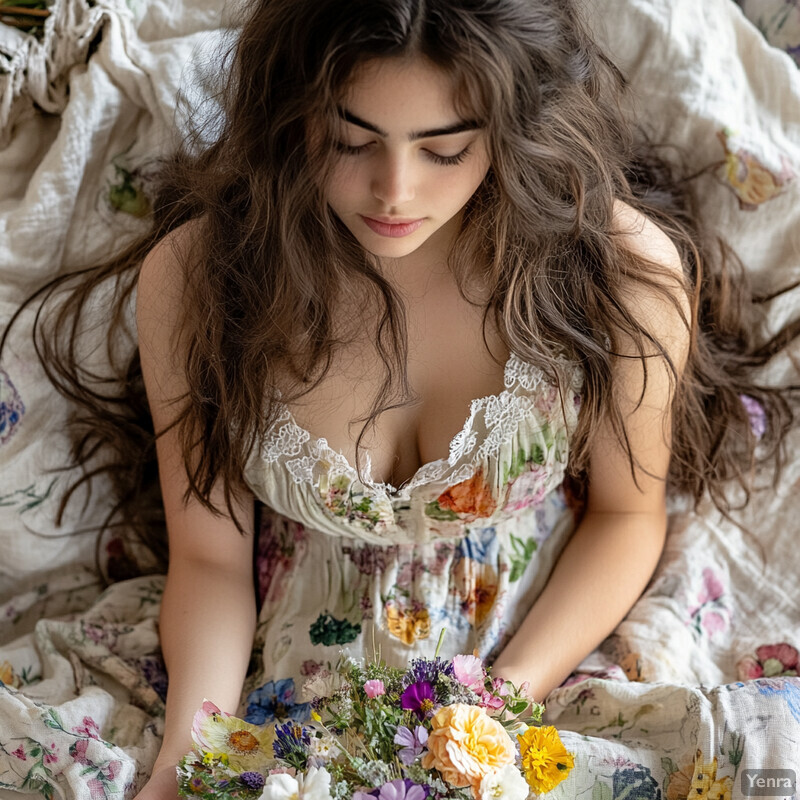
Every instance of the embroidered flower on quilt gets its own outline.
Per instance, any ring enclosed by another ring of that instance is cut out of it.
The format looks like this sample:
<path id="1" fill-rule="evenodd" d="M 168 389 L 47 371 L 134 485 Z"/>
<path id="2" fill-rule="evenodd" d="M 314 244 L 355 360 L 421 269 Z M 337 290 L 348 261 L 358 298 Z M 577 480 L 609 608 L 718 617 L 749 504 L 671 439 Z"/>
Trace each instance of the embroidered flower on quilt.
<path id="1" fill-rule="evenodd" d="M 726 591 L 721 579 L 711 567 L 705 567 L 702 572 L 702 586 L 698 592 L 695 601 L 688 609 L 689 622 L 697 634 L 712 638 L 717 634 L 725 631 L 730 625 L 730 611 L 725 600 Z"/>
<path id="2" fill-rule="evenodd" d="M 788 160 L 784 154 L 759 152 L 758 157 L 754 152 L 758 146 L 754 143 L 744 141 L 738 133 L 726 127 L 716 133 L 725 151 L 725 179 L 737 197 L 741 210 L 754 211 L 762 204 L 772 199 L 781 193 L 785 185 L 797 177 Z M 769 164 L 764 163 L 766 159 L 770 160 Z M 761 150 L 767 145 L 762 145 Z"/>
<path id="3" fill-rule="evenodd" d="M 797 676 L 799 663 L 798 650 L 791 644 L 784 642 L 777 644 L 759 646 L 755 652 L 755 656 L 749 655 L 741 659 L 737 664 L 737 670 L 740 680 L 750 680 L 765 677 L 792 677 Z"/>
<path id="4" fill-rule="evenodd" d="M 5 370 L 0 367 L 0 445 L 6 443 L 17 428 L 22 416 L 25 412 L 25 407 L 19 394 Z"/>

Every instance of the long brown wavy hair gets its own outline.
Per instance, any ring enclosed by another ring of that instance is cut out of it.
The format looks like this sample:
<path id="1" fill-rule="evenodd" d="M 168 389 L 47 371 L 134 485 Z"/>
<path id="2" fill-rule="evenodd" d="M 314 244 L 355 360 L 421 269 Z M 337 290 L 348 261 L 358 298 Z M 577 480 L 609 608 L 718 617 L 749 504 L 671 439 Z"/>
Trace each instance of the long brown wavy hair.
<path id="1" fill-rule="evenodd" d="M 398 293 L 327 205 L 323 188 L 336 157 L 338 108 L 354 70 L 370 59 L 422 56 L 454 77 L 458 107 L 485 127 L 492 163 L 486 178 L 469 202 L 449 262 L 463 295 L 475 277 L 490 291 L 483 322 L 493 319 L 507 347 L 557 381 L 557 359 L 565 355 L 584 370 L 584 399 L 567 469 L 575 485 L 584 485 L 589 450 L 600 419 L 607 415 L 626 448 L 625 419 L 615 398 L 613 364 L 620 335 L 631 336 L 646 367 L 647 358 L 667 352 L 637 320 L 623 301 L 631 280 L 662 292 L 677 306 L 657 266 L 631 255 L 612 230 L 613 201 L 622 200 L 650 217 L 674 241 L 684 264 L 686 292 L 691 301 L 691 346 L 682 376 L 672 369 L 675 389 L 669 488 L 700 500 L 706 491 L 725 514 L 732 509 L 726 483 L 739 482 L 749 500 L 753 467 L 763 459 L 781 467 L 781 441 L 794 416 L 785 392 L 754 383 L 753 372 L 797 333 L 797 323 L 767 342 L 758 339 L 762 321 L 739 261 L 718 237 L 703 229 L 689 179 L 676 177 L 673 165 L 621 111 L 626 79 L 591 38 L 572 1 L 546 0 L 255 0 L 226 59 L 211 143 L 197 134 L 162 164 L 151 232 L 106 263 L 52 280 L 25 303 L 69 285 L 57 307 L 37 318 L 35 344 L 50 379 L 74 404 L 75 460 L 82 463 L 100 448 L 109 454 L 101 468 L 113 478 L 117 502 L 106 523 L 122 518 L 162 555 L 167 545 L 159 502 L 155 440 L 137 350 L 120 364 L 112 393 L 93 390 L 75 355 L 75 326 L 93 292 L 109 279 L 117 287 L 108 322 L 111 339 L 124 327 L 142 260 L 158 241 L 189 220 L 195 220 L 191 251 L 176 263 L 186 279 L 181 325 L 189 343 L 184 366 L 189 389 L 176 420 L 191 484 L 186 492 L 214 511 L 209 492 L 218 476 L 224 478 L 228 513 L 247 458 L 277 416 L 274 389 L 282 375 L 281 400 L 290 404 L 323 379 L 342 340 L 334 334 L 337 287 L 365 285 L 381 311 L 374 338 L 386 375 L 356 441 L 357 465 L 362 437 L 381 411 L 409 402 L 405 317 Z M 768 433 L 757 443 L 741 394 L 764 405 Z M 309 125 L 327 135 L 309 139 Z"/>

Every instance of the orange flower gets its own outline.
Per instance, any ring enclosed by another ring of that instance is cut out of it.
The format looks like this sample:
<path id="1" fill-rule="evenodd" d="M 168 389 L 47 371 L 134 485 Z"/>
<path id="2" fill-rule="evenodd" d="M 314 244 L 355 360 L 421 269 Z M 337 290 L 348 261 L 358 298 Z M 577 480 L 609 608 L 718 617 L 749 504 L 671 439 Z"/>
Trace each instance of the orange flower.
<path id="1" fill-rule="evenodd" d="M 574 765 L 573 754 L 566 750 L 554 726 L 534 727 L 527 728 L 524 734 L 518 735 L 523 770 L 528 784 L 535 794 L 543 794 L 550 791 L 567 777 Z"/>
<path id="2" fill-rule="evenodd" d="M 453 786 L 460 788 L 471 786 L 476 797 L 483 777 L 515 762 L 515 748 L 512 739 L 500 723 L 490 717 L 483 708 L 459 703 L 440 708 L 432 718 L 432 729 L 427 742 L 428 751 L 421 762 L 425 769 L 435 768 L 440 772 L 444 780 Z"/>
<path id="3" fill-rule="evenodd" d="M 4 660 L 0 665 L 0 681 L 4 684 L 15 688 L 19 688 L 21 684 L 21 681 L 14 671 L 12 666 L 8 661 Z"/>
<path id="4" fill-rule="evenodd" d="M 489 487 L 484 480 L 482 467 L 469 479 L 450 487 L 437 498 L 439 506 L 443 509 L 452 511 L 459 514 L 468 514 L 477 518 L 490 516 L 496 509 L 496 501 Z"/>
<path id="5" fill-rule="evenodd" d="M 459 562 L 454 571 L 454 577 L 462 604 L 462 609 L 467 619 L 473 626 L 478 627 L 483 623 L 494 608 L 499 588 L 496 571 L 489 565 L 483 565 L 473 559 L 463 558 Z"/>
<path id="6" fill-rule="evenodd" d="M 386 609 L 387 626 L 390 634 L 398 638 L 406 645 L 411 645 L 418 639 L 429 638 L 431 625 L 429 614 L 426 609 L 412 610 L 403 610 L 392 604 L 387 604 Z"/>

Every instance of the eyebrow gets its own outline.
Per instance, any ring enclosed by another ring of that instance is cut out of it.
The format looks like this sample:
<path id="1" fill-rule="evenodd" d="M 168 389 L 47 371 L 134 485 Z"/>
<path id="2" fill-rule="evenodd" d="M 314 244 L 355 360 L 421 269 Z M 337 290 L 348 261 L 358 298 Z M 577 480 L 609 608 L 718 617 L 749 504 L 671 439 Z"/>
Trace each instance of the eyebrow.
<path id="1" fill-rule="evenodd" d="M 421 131 L 412 132 L 409 136 L 409 140 L 413 141 L 422 139 L 448 135 L 478 129 L 482 127 L 478 121 L 474 120 L 464 120 L 448 126 Z M 362 119 L 345 109 L 340 107 L 338 111 L 341 118 L 350 123 L 374 133 L 384 138 L 389 135 L 377 126 Z"/>

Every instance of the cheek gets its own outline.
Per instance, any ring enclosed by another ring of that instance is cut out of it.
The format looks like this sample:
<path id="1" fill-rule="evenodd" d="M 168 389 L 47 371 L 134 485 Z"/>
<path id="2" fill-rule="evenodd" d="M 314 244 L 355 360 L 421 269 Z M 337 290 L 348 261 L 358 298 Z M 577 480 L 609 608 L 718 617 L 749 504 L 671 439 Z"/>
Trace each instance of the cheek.
<path id="1" fill-rule="evenodd" d="M 334 207 L 345 205 L 353 198 L 360 196 L 363 192 L 363 182 L 359 171 L 355 165 L 344 162 L 335 167 L 327 186 L 326 195 L 329 204 Z"/>
<path id="2" fill-rule="evenodd" d="M 444 205 L 461 207 L 465 204 L 480 186 L 484 179 L 487 171 L 479 164 L 476 168 L 457 171 L 448 175 L 446 171 L 431 182 L 431 191 Z"/>

